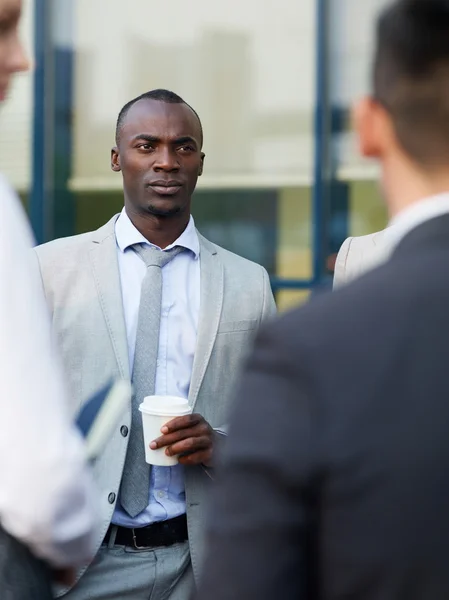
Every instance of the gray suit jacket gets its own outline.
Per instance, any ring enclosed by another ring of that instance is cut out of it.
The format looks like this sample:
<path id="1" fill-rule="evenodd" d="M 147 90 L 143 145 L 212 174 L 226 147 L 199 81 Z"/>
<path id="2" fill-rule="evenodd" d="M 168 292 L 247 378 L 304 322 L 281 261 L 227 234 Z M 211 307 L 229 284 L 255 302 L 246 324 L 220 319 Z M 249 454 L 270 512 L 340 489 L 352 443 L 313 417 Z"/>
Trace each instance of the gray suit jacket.
<path id="1" fill-rule="evenodd" d="M 390 246 L 386 229 L 385 230 L 364 236 L 347 238 L 341 247 L 336 260 L 334 278 L 334 289 L 349 282 L 385 261 L 389 256 L 390 250 Z"/>
<path id="2" fill-rule="evenodd" d="M 130 378 L 126 334 L 114 228 L 117 215 L 97 231 L 51 242 L 35 249 L 45 294 L 51 310 L 54 331 L 61 350 L 72 400 L 71 411 L 76 414 L 85 400 L 112 377 Z M 190 404 L 215 428 L 226 423 L 235 384 L 260 322 L 275 313 L 275 305 L 267 273 L 264 268 L 214 245 L 199 235 L 201 281 L 199 326 L 189 397 Z M 121 435 L 119 426 L 95 464 L 95 476 L 101 492 L 102 528 L 97 541 L 99 547 L 110 523 L 120 485 L 127 447 L 128 438 Z M 186 502 L 192 565 L 196 578 L 201 564 L 203 519 L 210 478 L 201 467 L 186 468 Z M 131 426 L 131 406 L 119 425 Z"/>

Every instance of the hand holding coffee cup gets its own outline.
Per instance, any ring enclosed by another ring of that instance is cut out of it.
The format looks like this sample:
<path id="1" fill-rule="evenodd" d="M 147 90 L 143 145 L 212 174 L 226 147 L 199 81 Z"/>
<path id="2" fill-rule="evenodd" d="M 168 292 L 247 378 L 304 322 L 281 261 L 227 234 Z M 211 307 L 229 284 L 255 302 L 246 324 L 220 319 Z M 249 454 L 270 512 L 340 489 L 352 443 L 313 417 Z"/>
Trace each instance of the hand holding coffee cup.
<path id="1" fill-rule="evenodd" d="M 191 408 L 186 399 L 174 396 L 155 396 L 146 396 L 138 408 L 142 414 L 142 423 L 144 436 L 145 450 L 145 458 L 147 463 L 159 466 L 175 466 L 178 462 L 178 457 L 175 455 L 169 455 L 160 447 L 154 447 L 152 443 L 161 433 L 161 429 L 175 417 L 182 417 L 191 413 Z"/>
<path id="2" fill-rule="evenodd" d="M 148 463 L 163 466 L 171 466 L 178 463 L 189 465 L 202 464 L 206 466 L 212 466 L 212 458 L 214 435 L 213 429 L 200 414 L 191 414 L 191 410 L 186 399 L 174 397 L 152 396 L 145 399 L 141 406 L 142 416 L 147 419 L 148 426 L 149 417 L 153 415 L 151 430 L 144 425 L 144 432 L 146 459 Z M 174 416 L 174 410 L 178 410 L 178 415 Z M 144 404 L 147 408 L 143 412 L 142 408 Z M 166 413 L 171 412 L 171 417 Z M 159 417 L 159 422 L 155 417 Z M 151 400 L 155 398 L 159 400 Z"/>
<path id="3" fill-rule="evenodd" d="M 193 414 L 174 419 L 165 425 L 162 429 L 163 436 L 154 441 L 151 447 L 157 448 L 166 447 L 165 451 L 169 456 L 178 455 L 178 462 L 185 465 L 203 465 L 207 467 L 213 467 L 213 454 L 214 442 L 216 434 L 208 422 L 199 414 Z"/>

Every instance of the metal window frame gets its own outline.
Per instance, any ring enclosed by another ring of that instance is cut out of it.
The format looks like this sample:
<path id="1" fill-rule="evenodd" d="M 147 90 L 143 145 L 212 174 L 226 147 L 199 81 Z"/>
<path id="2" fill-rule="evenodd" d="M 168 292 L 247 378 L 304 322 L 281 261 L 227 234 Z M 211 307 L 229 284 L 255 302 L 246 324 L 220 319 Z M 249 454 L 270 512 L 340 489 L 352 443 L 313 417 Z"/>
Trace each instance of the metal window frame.
<path id="1" fill-rule="evenodd" d="M 50 227 L 48 211 L 49 199 L 48 154 L 49 154 L 47 130 L 48 122 L 48 102 L 45 97 L 48 85 L 49 63 L 52 54 L 50 41 L 48 0 L 34 0 L 34 45 L 35 65 L 33 81 L 32 160 L 32 183 L 29 204 L 29 214 L 31 223 L 37 243 L 42 243 L 47 239 Z"/>
<path id="2" fill-rule="evenodd" d="M 72 16 L 70 8 L 72 3 L 59 0 L 35 0 L 34 19 L 34 49 L 36 66 L 34 72 L 33 88 L 32 151 L 32 181 L 29 205 L 29 216 L 37 243 L 42 243 L 55 238 L 73 234 L 75 223 L 75 207 L 72 193 L 69 188 L 72 150 L 72 130 L 71 119 L 73 104 L 73 48 L 62 48 L 55 39 L 56 25 L 59 18 L 70 24 Z"/>

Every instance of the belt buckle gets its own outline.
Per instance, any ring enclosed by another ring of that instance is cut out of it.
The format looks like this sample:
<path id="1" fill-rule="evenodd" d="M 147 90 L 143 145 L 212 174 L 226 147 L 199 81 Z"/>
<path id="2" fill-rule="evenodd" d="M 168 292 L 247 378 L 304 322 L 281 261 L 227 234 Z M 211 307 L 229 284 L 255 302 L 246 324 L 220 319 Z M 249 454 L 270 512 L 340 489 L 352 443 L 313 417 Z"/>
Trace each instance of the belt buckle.
<path id="1" fill-rule="evenodd" d="M 149 548 L 146 546 L 138 546 L 137 543 L 136 539 L 135 530 L 136 529 L 132 528 L 132 535 L 134 548 L 138 550 L 143 550 Z"/>

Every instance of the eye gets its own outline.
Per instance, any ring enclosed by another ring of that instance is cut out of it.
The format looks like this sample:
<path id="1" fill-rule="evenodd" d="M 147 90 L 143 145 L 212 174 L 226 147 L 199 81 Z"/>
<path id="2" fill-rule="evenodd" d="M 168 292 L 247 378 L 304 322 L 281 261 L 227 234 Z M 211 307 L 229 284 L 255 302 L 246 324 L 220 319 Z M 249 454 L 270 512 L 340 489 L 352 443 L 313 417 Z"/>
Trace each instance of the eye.
<path id="1" fill-rule="evenodd" d="M 1 35 L 5 35 L 10 33 L 13 31 L 15 24 L 13 20 L 9 19 L 5 19 L 0 21 L 0 33 Z"/>
<path id="2" fill-rule="evenodd" d="M 184 145 L 180 147 L 179 150 L 180 151 L 184 153 L 188 153 L 196 151 L 195 150 L 195 148 L 193 146 L 189 145 Z"/>
<path id="3" fill-rule="evenodd" d="M 20 15 L 20 11 L 10 11 L 8 15 L 3 15 L 0 21 L 0 33 L 2 36 L 12 34 L 15 32 L 18 25 Z"/>
<path id="4" fill-rule="evenodd" d="M 137 145 L 137 148 L 140 149 L 147 151 L 152 150 L 153 148 L 153 146 L 149 143 L 141 143 Z"/>

